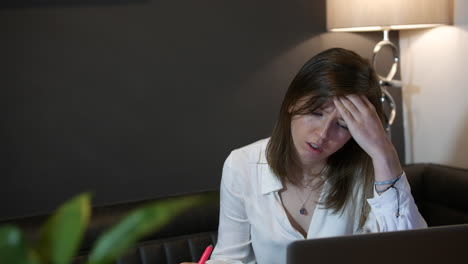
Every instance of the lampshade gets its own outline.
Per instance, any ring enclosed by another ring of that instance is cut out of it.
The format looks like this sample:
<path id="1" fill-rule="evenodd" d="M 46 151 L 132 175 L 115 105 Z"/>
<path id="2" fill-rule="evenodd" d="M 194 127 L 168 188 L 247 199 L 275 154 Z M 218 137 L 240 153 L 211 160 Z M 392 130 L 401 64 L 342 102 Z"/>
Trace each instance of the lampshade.
<path id="1" fill-rule="evenodd" d="M 349 32 L 366 31 L 397 30 L 432 27 L 451 23 L 453 0 L 327 0 L 327 29 L 330 31 L 344 31 Z"/>

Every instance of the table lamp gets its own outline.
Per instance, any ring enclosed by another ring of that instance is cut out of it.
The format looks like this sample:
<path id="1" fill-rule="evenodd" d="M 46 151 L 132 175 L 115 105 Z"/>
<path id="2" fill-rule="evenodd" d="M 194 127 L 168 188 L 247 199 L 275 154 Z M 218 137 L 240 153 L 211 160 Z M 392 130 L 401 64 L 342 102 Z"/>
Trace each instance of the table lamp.
<path id="1" fill-rule="evenodd" d="M 327 0 L 326 4 L 327 20 L 327 30 L 334 32 L 356 32 L 383 31 L 383 39 L 374 47 L 372 59 L 373 66 L 376 70 L 376 59 L 379 52 L 384 46 L 388 46 L 392 50 L 393 56 L 393 64 L 389 71 L 385 76 L 377 73 L 382 90 L 382 104 L 388 103 L 390 111 L 387 117 L 387 131 L 389 131 L 396 115 L 395 101 L 385 87 L 401 87 L 401 81 L 392 79 L 398 70 L 399 54 L 398 47 L 389 40 L 389 30 L 402 30 L 428 28 L 442 25 L 451 24 L 453 5 L 453 0 Z"/>

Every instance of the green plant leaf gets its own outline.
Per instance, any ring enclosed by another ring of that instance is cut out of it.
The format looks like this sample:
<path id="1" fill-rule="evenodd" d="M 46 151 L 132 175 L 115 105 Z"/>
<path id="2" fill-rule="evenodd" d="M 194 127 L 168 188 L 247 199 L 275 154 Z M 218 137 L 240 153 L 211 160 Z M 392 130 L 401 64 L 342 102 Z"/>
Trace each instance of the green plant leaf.
<path id="1" fill-rule="evenodd" d="M 85 229 L 89 221 L 90 215 L 90 200 L 91 195 L 88 193 L 84 193 L 73 198 L 65 203 L 55 211 L 55 212 L 46 222 L 41 228 L 39 234 L 39 238 L 37 246 L 37 252 L 42 262 L 54 264 L 67 264 L 71 262 L 79 246 Z"/>
<path id="2" fill-rule="evenodd" d="M 198 205 L 211 203 L 216 200 L 213 194 L 203 194 L 199 195 L 195 195 L 158 201 L 133 211 L 121 221 L 111 228 L 98 238 L 91 252 L 88 262 L 90 264 L 105 264 L 109 263 L 126 252 L 126 250 L 133 246 L 139 239 L 151 233 L 160 229 L 164 226 L 176 216 L 187 209 L 194 206 Z"/>
<path id="3" fill-rule="evenodd" d="M 17 227 L 10 225 L 6 225 L 1 227 L 0 228 L 0 263 L 31 264 L 36 264 L 39 262 L 34 257 L 33 252 L 27 248 L 24 238 L 21 232 Z"/>

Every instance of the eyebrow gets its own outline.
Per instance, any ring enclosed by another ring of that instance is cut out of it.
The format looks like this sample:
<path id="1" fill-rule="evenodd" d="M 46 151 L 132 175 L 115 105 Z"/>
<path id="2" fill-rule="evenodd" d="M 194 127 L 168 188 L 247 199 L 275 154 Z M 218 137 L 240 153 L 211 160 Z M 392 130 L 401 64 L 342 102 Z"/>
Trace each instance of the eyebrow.
<path id="1" fill-rule="evenodd" d="M 324 105 L 320 106 L 316 109 L 318 110 L 322 110 L 321 111 L 329 112 L 330 111 L 325 111 L 325 109 L 323 106 Z M 337 119 L 340 121 L 343 121 L 345 123 L 347 122 L 342 118 L 344 117 L 341 117 Z"/>

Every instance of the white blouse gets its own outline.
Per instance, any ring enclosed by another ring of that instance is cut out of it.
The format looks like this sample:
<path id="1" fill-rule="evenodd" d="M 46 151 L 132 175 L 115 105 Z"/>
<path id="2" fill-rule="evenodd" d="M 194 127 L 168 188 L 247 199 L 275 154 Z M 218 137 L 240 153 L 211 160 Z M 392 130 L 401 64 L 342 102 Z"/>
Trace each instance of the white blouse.
<path id="1" fill-rule="evenodd" d="M 231 152 L 224 165 L 220 189 L 220 218 L 217 244 L 211 257 L 207 264 L 246 263 L 273 264 L 286 264 L 286 248 L 291 241 L 305 239 L 291 224 L 283 207 L 279 192 L 283 187 L 282 183 L 272 172 L 266 160 L 265 151 L 269 139 L 267 138 Z M 397 192 L 393 187 L 379 196 L 374 190 L 374 198 L 367 200 L 371 208 L 368 218 L 362 230 L 358 230 L 360 211 L 358 206 L 347 206 L 342 213 L 333 214 L 332 209 L 325 209 L 317 205 L 312 217 L 307 234 L 307 239 L 347 235 L 360 233 L 393 231 L 427 227 L 414 202 L 405 173 L 395 185 Z M 355 194 L 356 199 L 360 197 L 358 189 Z M 360 204 L 357 199 L 355 205 Z M 327 188 L 326 182 L 323 189 Z"/>

